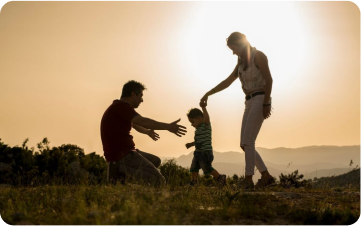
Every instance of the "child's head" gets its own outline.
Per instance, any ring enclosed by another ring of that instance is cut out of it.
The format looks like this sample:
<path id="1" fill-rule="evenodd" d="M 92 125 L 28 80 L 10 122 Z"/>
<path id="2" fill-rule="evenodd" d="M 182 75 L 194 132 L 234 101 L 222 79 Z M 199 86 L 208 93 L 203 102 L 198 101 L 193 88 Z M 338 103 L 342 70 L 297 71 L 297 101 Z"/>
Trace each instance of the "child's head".
<path id="1" fill-rule="evenodd" d="M 193 109 L 190 109 L 187 115 L 190 122 L 193 127 L 197 128 L 204 120 L 203 116 L 203 112 L 199 109 L 195 108 L 191 108 Z"/>

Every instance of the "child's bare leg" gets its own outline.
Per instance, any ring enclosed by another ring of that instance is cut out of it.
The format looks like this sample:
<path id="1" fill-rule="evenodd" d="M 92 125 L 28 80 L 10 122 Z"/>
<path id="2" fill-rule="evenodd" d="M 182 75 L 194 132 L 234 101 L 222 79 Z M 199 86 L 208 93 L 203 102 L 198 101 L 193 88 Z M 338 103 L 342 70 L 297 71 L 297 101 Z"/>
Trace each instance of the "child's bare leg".
<path id="1" fill-rule="evenodd" d="M 198 174 L 200 173 L 196 172 L 192 172 L 192 181 L 198 181 Z"/>
<path id="2" fill-rule="evenodd" d="M 220 176 L 220 175 L 217 170 L 214 169 L 210 174 L 216 179 Z"/>
<path id="3" fill-rule="evenodd" d="M 210 174 L 211 174 L 216 181 L 217 182 L 217 186 L 219 186 L 221 188 L 226 185 L 226 175 L 222 174 L 224 175 L 219 174 L 219 172 L 218 171 L 214 169 Z"/>

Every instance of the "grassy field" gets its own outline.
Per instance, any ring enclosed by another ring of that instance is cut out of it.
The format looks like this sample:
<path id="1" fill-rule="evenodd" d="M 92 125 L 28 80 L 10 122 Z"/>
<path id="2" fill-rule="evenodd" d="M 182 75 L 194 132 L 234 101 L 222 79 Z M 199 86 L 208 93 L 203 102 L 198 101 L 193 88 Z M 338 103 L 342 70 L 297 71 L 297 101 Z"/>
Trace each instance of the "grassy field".
<path id="1" fill-rule="evenodd" d="M 258 224 L 340 224 L 349 225 L 355 223 L 360 215 L 360 171 L 358 167 L 343 175 L 305 180 L 297 170 L 287 175 L 280 174 L 277 180 L 277 186 L 263 190 L 248 192 L 235 188 L 235 185 L 245 177 L 237 174 L 227 178 L 228 185 L 221 189 L 215 187 L 215 181 L 209 176 L 200 175 L 200 185 L 195 187 L 189 187 L 190 175 L 189 169 L 177 165 L 174 159 L 163 162 L 159 169 L 167 182 L 167 186 L 160 188 L 155 188 L 134 184 L 132 178 L 126 178 L 126 184 L 110 185 L 106 180 L 107 164 L 103 156 L 94 153 L 85 154 L 83 149 L 75 145 L 67 144 L 50 148 L 48 139 L 44 138 L 38 145 L 38 151 L 26 146 L 27 138 L 21 146 L 12 147 L 0 141 L 0 213 L 3 220 L 9 224 L 41 224 L 52 225 L 79 224 L 83 225 L 92 224 L 159 224 L 164 225 L 175 224 L 179 225 L 186 224 Z"/>
<path id="2" fill-rule="evenodd" d="M 173 224 L 341 224 L 350 225 L 358 220 L 360 213 L 360 194 L 359 189 L 309 189 L 305 188 L 291 189 L 286 189 L 279 186 L 252 192 L 247 192 L 228 186 L 221 189 L 214 187 L 201 186 L 193 187 L 186 186 L 180 187 L 153 188 L 130 184 L 125 185 L 117 184 L 118 185 L 70 186 L 9 187 L 0 188 L 0 211 L 2 219 L 9 224 L 99 224 L 160 224 L 164 225 Z"/>

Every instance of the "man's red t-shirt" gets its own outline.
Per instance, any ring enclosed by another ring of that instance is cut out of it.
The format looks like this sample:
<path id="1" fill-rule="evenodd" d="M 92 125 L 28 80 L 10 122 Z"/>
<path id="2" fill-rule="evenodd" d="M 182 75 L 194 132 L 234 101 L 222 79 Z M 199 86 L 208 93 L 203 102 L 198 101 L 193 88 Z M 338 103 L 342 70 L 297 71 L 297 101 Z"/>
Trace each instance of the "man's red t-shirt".
<path id="1" fill-rule="evenodd" d="M 130 133 L 132 126 L 131 121 L 135 116 L 139 115 L 134 109 L 134 108 L 127 103 L 120 100 L 114 100 L 112 104 L 108 107 L 103 116 L 101 122 L 101 136 L 103 147 L 104 155 L 107 162 L 114 161 L 118 161 L 127 155 L 131 151 L 135 149 L 135 145 L 133 141 L 133 137 Z"/>

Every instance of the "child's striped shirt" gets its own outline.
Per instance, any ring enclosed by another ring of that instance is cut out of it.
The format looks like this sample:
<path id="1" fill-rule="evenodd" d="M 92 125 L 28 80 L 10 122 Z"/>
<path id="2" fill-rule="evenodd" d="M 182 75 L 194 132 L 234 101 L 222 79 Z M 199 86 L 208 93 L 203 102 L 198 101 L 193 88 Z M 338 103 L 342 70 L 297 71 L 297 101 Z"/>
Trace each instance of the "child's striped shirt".
<path id="1" fill-rule="evenodd" d="M 195 138 L 194 136 L 195 142 L 196 151 L 212 151 L 212 143 L 211 139 L 212 133 L 211 124 L 209 123 L 208 125 L 204 123 L 201 124 L 201 125 L 196 128 L 195 133 Z"/>

